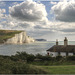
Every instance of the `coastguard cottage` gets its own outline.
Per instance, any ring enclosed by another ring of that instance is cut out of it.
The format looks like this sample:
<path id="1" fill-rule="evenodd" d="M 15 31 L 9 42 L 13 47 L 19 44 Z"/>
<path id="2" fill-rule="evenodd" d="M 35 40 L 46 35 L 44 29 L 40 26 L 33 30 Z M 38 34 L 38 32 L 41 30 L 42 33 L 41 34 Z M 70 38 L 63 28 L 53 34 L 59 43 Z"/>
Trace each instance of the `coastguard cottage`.
<path id="1" fill-rule="evenodd" d="M 47 50 L 47 54 L 52 56 L 53 57 L 60 55 L 63 56 L 70 56 L 75 55 L 75 45 L 68 45 L 68 41 L 66 37 L 65 37 L 64 41 L 64 45 L 60 45 L 58 44 L 58 40 L 56 40 L 56 45 L 55 45 L 49 49 Z"/>

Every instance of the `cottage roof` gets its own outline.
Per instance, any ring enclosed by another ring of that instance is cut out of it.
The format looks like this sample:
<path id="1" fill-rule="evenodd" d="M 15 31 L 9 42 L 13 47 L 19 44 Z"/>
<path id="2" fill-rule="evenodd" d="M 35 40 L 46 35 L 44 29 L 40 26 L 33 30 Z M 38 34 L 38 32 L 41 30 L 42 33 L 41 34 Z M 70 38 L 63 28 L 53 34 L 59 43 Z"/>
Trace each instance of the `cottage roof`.
<path id="1" fill-rule="evenodd" d="M 54 46 L 47 50 L 47 51 L 54 52 L 71 52 L 75 53 L 75 45 L 66 45 L 68 46 L 60 45 L 54 45 Z"/>

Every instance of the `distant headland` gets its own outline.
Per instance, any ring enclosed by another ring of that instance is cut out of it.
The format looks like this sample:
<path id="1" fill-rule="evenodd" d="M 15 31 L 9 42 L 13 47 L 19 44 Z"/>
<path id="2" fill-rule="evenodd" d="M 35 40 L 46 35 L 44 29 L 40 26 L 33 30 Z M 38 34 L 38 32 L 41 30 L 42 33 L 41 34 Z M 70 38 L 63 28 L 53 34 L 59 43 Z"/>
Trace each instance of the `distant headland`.
<path id="1" fill-rule="evenodd" d="M 37 41 L 48 41 L 45 39 L 34 39 Z"/>

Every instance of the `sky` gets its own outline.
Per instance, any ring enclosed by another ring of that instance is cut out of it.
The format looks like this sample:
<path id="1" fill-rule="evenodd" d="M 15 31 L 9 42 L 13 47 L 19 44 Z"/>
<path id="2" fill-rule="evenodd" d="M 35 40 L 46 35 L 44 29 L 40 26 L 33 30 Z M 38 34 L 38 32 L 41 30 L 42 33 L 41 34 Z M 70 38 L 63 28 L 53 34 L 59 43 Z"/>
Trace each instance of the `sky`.
<path id="1" fill-rule="evenodd" d="M 64 40 L 64 37 L 66 37 L 70 40 L 68 41 L 75 41 L 75 0 L 59 0 L 61 1 L 57 0 L 37 0 L 39 1 L 35 0 L 15 0 L 17 1 L 10 0 L 12 1 L 8 0 L 0 0 L 0 29 L 17 30 L 25 30 L 29 36 L 33 37 L 33 38 L 37 39 L 41 38 L 46 39 L 49 41 L 55 41 L 56 39 L 60 40 Z"/>

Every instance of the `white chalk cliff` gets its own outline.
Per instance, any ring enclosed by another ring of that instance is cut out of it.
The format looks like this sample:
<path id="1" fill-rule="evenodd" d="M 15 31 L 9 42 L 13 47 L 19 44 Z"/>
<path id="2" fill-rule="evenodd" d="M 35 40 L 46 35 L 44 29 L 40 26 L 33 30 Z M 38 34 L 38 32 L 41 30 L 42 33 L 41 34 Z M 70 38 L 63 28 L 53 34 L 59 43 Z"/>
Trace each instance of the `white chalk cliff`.
<path id="1" fill-rule="evenodd" d="M 21 44 L 26 43 L 30 43 L 36 41 L 34 39 L 26 35 L 26 32 L 22 32 L 18 34 L 15 34 L 15 36 L 11 38 L 6 41 L 7 44 Z"/>

